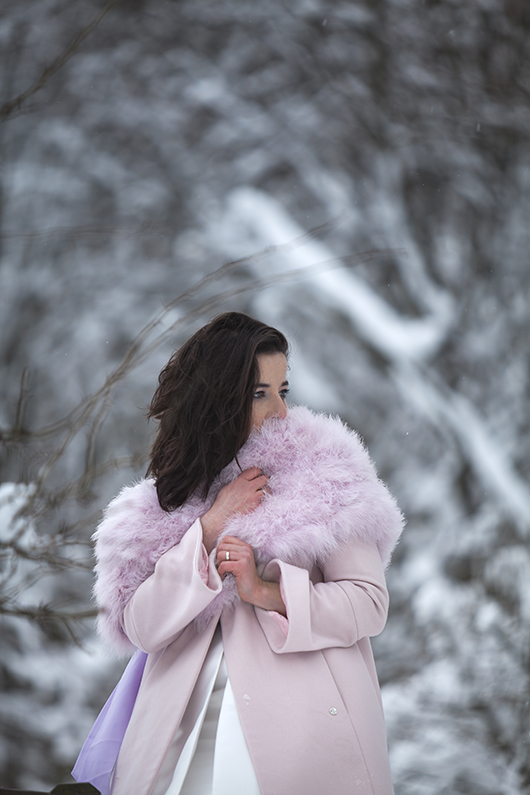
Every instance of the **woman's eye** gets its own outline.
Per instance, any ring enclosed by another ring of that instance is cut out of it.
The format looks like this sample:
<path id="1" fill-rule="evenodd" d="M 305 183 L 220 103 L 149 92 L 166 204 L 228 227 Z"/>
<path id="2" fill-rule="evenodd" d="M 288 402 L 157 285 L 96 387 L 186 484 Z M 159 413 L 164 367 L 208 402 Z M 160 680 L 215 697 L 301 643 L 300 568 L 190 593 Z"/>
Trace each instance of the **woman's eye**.
<path id="1" fill-rule="evenodd" d="M 290 390 L 289 388 L 285 388 L 280 391 L 280 393 L 279 393 L 282 399 L 286 399 L 287 395 L 289 394 Z"/>
<path id="2" fill-rule="evenodd" d="M 253 398 L 256 399 L 261 399 L 265 397 L 265 393 L 263 390 L 259 390 L 253 394 Z"/>

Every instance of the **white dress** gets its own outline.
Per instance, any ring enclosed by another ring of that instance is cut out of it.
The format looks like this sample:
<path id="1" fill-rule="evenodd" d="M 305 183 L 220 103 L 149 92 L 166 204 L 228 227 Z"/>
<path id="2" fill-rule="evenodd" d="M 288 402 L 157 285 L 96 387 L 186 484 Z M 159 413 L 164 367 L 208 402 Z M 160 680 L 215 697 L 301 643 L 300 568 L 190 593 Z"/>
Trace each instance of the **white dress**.
<path id="1" fill-rule="evenodd" d="M 168 750 L 151 795 L 240 795 L 260 795 L 259 787 L 238 715 L 232 689 L 227 675 L 223 652 L 221 631 L 218 625 L 181 723 Z"/>
<path id="2" fill-rule="evenodd" d="M 166 754 L 151 795 L 261 795 L 259 786 L 238 715 L 237 708 L 225 665 L 221 629 L 218 625 L 181 722 Z M 202 561 L 199 573 L 207 583 L 208 577 L 208 556 L 203 546 Z M 270 613 L 287 635 L 288 620 L 274 611 Z"/>

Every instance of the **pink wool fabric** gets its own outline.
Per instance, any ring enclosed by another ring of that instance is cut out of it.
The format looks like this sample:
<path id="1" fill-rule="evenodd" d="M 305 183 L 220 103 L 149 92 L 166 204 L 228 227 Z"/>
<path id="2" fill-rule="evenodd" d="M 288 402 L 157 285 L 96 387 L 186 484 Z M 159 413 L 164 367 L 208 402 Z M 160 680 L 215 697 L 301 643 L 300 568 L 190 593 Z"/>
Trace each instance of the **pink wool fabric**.
<path id="1" fill-rule="evenodd" d="M 306 407 L 290 408 L 285 419 L 274 418 L 266 421 L 261 429 L 253 432 L 237 456 L 241 470 L 258 465 L 269 478 L 270 493 L 252 513 L 235 516 L 225 527 L 222 535 L 234 535 L 252 545 L 258 565 L 277 558 L 292 565 L 311 569 L 313 564 L 325 562 L 349 541 L 375 542 L 385 567 L 402 531 L 403 518 L 394 499 L 377 475 L 375 468 L 360 438 L 338 418 L 312 412 Z M 194 522 L 210 508 L 220 489 L 240 474 L 238 463 L 234 460 L 221 473 L 205 501 L 194 495 L 182 507 L 168 514 L 160 508 L 153 480 L 145 480 L 124 489 L 110 504 L 95 534 L 97 579 L 94 591 L 99 610 L 99 631 L 104 640 L 122 655 L 135 650 L 123 632 L 121 622 L 125 607 L 138 586 L 152 574 L 160 557 L 179 542 Z M 239 599 L 233 577 L 226 577 L 222 591 L 195 620 L 200 629 L 223 610 L 234 606 Z"/>

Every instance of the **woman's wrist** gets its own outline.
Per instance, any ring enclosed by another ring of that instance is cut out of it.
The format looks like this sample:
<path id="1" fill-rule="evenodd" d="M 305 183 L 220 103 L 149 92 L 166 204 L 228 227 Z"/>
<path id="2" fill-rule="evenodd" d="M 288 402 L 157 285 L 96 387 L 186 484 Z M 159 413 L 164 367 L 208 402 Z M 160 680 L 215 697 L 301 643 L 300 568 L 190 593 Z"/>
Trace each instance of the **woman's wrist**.
<path id="1" fill-rule="evenodd" d="M 278 612 L 285 617 L 287 614 L 286 607 L 281 594 L 279 584 L 275 582 L 262 580 L 260 577 L 260 582 L 257 587 L 255 594 L 252 600 L 252 604 L 265 610 Z"/>
<path id="2" fill-rule="evenodd" d="M 203 533 L 203 542 L 208 554 L 210 554 L 216 543 L 220 528 L 218 528 L 218 523 L 215 516 L 210 508 L 210 510 L 202 516 L 200 520 Z"/>

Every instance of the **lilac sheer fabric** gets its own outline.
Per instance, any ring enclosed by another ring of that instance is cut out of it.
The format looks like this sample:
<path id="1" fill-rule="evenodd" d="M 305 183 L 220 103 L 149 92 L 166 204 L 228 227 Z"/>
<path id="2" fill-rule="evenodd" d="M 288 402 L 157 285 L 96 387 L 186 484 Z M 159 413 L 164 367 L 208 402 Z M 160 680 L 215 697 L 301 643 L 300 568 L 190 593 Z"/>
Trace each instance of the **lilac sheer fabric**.
<path id="1" fill-rule="evenodd" d="M 139 688 L 148 655 L 138 650 L 130 660 L 120 680 L 98 716 L 82 748 L 72 773 L 77 782 L 89 782 L 100 791 L 101 795 L 109 795 L 111 783 L 112 774 L 118 755 L 132 712 Z"/>

